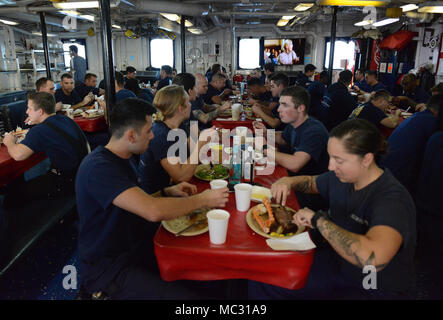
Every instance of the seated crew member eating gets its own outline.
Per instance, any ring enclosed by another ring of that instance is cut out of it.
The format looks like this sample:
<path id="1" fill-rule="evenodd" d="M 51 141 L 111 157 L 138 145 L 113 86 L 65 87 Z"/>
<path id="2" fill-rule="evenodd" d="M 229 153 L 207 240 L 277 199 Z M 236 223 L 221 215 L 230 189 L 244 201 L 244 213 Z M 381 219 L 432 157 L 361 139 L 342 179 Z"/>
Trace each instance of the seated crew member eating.
<path id="1" fill-rule="evenodd" d="M 364 94 L 371 93 L 378 90 L 385 90 L 386 88 L 383 84 L 378 81 L 378 78 L 377 71 L 373 70 L 369 70 L 370 71 L 367 71 L 365 76 L 366 84 L 368 85 L 367 90 L 368 91 L 363 90 L 365 89 L 359 88 L 358 93 L 360 94 Z M 354 86 L 354 90 L 357 91 L 355 87 Z"/>
<path id="2" fill-rule="evenodd" d="M 289 175 L 316 175 L 327 171 L 328 161 L 327 147 L 328 133 L 326 129 L 322 123 L 316 119 L 308 116 L 308 110 L 310 102 L 310 98 L 307 90 L 300 86 L 294 86 L 283 89 L 281 93 L 280 100 L 280 105 L 278 109 L 281 121 L 286 124 L 284 131 L 280 134 L 276 134 L 275 141 L 280 147 L 284 147 L 288 152 L 286 153 L 275 151 L 275 163 L 282 166 L 288 170 Z M 309 205 L 318 209 L 323 208 L 325 204 L 320 197 L 307 195 L 300 193 L 297 197 L 301 206 L 305 206 Z M 265 138 L 267 135 L 267 130 L 263 123 L 259 122 L 254 122 L 254 128 L 263 129 Z"/>
<path id="3" fill-rule="evenodd" d="M 191 120 L 198 120 L 199 130 L 207 129 L 211 127 L 211 121 L 217 117 L 221 112 L 230 108 L 231 106 L 230 102 L 226 102 L 221 106 L 212 106 L 205 104 L 205 103 L 202 97 L 205 95 L 208 89 L 208 82 L 206 77 L 202 74 L 195 74 L 196 84 L 195 84 L 197 96 L 195 100 L 191 102 Z"/>
<path id="4" fill-rule="evenodd" d="M 51 162 L 52 169 L 45 174 L 29 181 L 6 195 L 5 200 L 5 205 L 17 205 L 26 203 L 32 199 L 36 199 L 74 193 L 74 178 L 81 161 L 89 152 L 89 146 L 83 133 L 77 124 L 70 118 L 55 113 L 55 100 L 51 94 L 44 92 L 37 92 L 28 95 L 28 107 L 26 113 L 34 126 L 30 129 L 22 143 L 17 143 L 16 137 L 12 134 L 6 134 L 3 142 L 12 158 L 17 161 L 26 160 L 36 152 L 44 152 Z"/>
<path id="5" fill-rule="evenodd" d="M 73 78 L 70 74 L 64 73 L 61 78 L 61 88 L 56 90 L 55 95 L 55 99 L 56 103 L 60 102 L 63 104 L 70 104 L 72 109 L 76 109 L 87 106 L 94 101 L 94 96 L 91 92 L 82 99 L 74 89 L 74 82 Z"/>
<path id="6" fill-rule="evenodd" d="M 95 74 L 91 73 L 87 73 L 85 76 L 84 83 L 83 82 L 79 84 L 79 85 L 75 87 L 75 90 L 82 100 L 85 96 L 87 96 L 91 91 L 94 95 L 99 96 L 103 94 L 104 94 L 104 90 L 96 87 L 97 85 L 97 77 Z"/>
<path id="7" fill-rule="evenodd" d="M 252 95 L 253 97 L 248 100 L 251 105 L 257 103 L 261 105 L 268 106 L 270 105 L 272 98 L 272 93 L 267 90 L 265 85 L 262 83 L 260 79 L 253 77 L 247 83 L 247 89 L 248 93 Z"/>
<path id="8" fill-rule="evenodd" d="M 45 77 L 38 79 L 35 84 L 36 86 L 36 92 L 45 92 L 49 93 L 54 96 L 55 94 L 55 87 L 54 82 L 50 79 L 49 79 Z M 60 100 L 56 105 L 55 110 L 56 108 L 56 112 L 60 111 L 62 108 L 62 103 Z M 30 120 L 28 119 L 24 121 L 26 123 Z"/>
<path id="9" fill-rule="evenodd" d="M 183 124 L 185 120 L 189 119 L 191 108 L 189 100 L 189 96 L 185 91 L 183 87 L 176 85 L 171 85 L 157 92 L 153 103 L 159 112 L 157 114 L 157 119 L 153 125 L 154 138 L 150 143 L 150 147 L 140 156 L 139 173 L 139 177 L 142 189 L 149 193 L 154 193 L 171 184 L 171 181 L 175 183 L 177 182 L 190 181 L 198 164 L 191 164 L 191 159 L 198 159 L 200 148 L 207 142 L 201 141 L 198 142 L 198 147 L 190 151 L 198 154 L 194 157 L 186 151 L 186 154 L 177 154 L 179 150 L 175 149 L 175 153 L 169 154 L 174 149 L 178 142 L 174 141 L 168 141 L 168 135 L 176 133 L 181 134 L 180 129 L 183 130 L 183 134 L 186 135 L 186 129 Z"/>
<path id="10" fill-rule="evenodd" d="M 390 128 L 396 128 L 399 122 L 399 116 L 402 110 L 396 110 L 395 115 L 389 116 L 385 113 L 392 99 L 392 97 L 388 91 L 382 89 L 375 92 L 371 97 L 370 102 L 369 102 L 357 107 L 350 116 L 350 119 L 357 118 L 364 119 L 372 123 L 376 126 L 384 126 Z"/>
<path id="11" fill-rule="evenodd" d="M 398 96 L 393 99 L 393 104 L 403 109 L 409 109 L 410 112 L 413 112 L 418 109 L 417 106 L 421 106 L 422 103 L 426 103 L 430 97 L 428 93 L 425 92 L 422 88 L 418 86 L 418 81 L 415 75 L 411 73 L 404 76 L 401 82 L 402 88 L 403 88 L 403 92 L 401 96 Z"/>
<path id="12" fill-rule="evenodd" d="M 203 95 L 203 99 L 206 104 L 211 105 L 213 104 L 222 105 L 223 100 L 231 93 L 230 89 L 223 90 L 226 85 L 226 78 L 223 74 L 217 73 L 212 76 L 212 79 L 209 84 L 207 92 Z"/>
<path id="13" fill-rule="evenodd" d="M 278 73 L 271 76 L 270 80 L 271 84 L 270 86 L 272 97 L 274 103 L 272 103 L 267 107 L 258 103 L 253 103 L 252 110 L 256 116 L 260 118 L 268 125 L 272 128 L 277 129 L 282 129 L 284 126 L 281 121 L 278 110 L 279 106 L 279 101 L 281 93 L 288 86 L 289 82 L 289 78 L 285 74 L 281 73 Z"/>
<path id="14" fill-rule="evenodd" d="M 309 115 L 321 121 L 321 106 L 322 100 L 327 88 L 328 80 L 328 74 L 326 71 L 322 71 L 319 75 L 319 81 L 312 81 L 307 88 L 311 98 L 311 105 L 309 109 Z"/>
<path id="15" fill-rule="evenodd" d="M 120 72 L 115 72 L 115 88 L 116 92 L 115 97 L 116 102 L 129 98 L 135 98 L 137 97 L 134 92 L 125 88 L 125 82 L 123 74 Z"/>
<path id="16" fill-rule="evenodd" d="M 107 145 L 97 147 L 82 163 L 79 169 L 76 181 L 77 206 L 79 215 L 79 255 L 83 265 L 81 284 L 82 293 L 90 295 L 99 292 L 112 299 L 189 299 L 193 293 L 180 283 L 161 281 L 153 250 L 153 234 L 148 232 L 153 222 L 172 219 L 189 213 L 197 209 L 207 207 L 223 207 L 228 199 L 228 189 L 208 190 L 196 195 L 196 186 L 184 183 L 162 189 L 161 193 L 168 198 L 158 197 L 160 193 L 152 196 L 144 192 L 138 185 L 136 172 L 131 165 L 129 159 L 134 155 L 143 154 L 154 137 L 151 116 L 155 111 L 151 104 L 140 99 L 126 99 L 116 104 L 112 109 L 110 117 L 111 139 Z"/>
<path id="17" fill-rule="evenodd" d="M 301 209 L 293 217 L 295 224 L 316 228 L 328 243 L 326 247 L 316 249 L 314 260 L 305 287 L 299 290 L 289 290 L 258 283 L 250 283 L 251 298 L 322 299 L 396 298 L 400 300 L 414 283 L 414 272 L 413 261 L 416 242 L 416 216 L 414 203 L 407 191 L 394 177 L 389 170 L 379 167 L 376 162 L 379 156 L 387 151 L 387 143 L 375 126 L 365 120 L 354 119 L 343 122 L 331 131 L 328 146 L 330 171 L 318 176 L 302 176 L 282 178 L 272 185 L 271 190 L 274 199 L 279 203 L 285 204 L 286 199 L 292 189 L 307 193 L 318 194 L 329 200 L 329 213 L 315 212 L 308 208 Z M 365 281 L 369 271 L 363 272 L 364 266 L 373 266 L 371 280 Z M 370 282 L 371 289 L 363 288 Z"/>

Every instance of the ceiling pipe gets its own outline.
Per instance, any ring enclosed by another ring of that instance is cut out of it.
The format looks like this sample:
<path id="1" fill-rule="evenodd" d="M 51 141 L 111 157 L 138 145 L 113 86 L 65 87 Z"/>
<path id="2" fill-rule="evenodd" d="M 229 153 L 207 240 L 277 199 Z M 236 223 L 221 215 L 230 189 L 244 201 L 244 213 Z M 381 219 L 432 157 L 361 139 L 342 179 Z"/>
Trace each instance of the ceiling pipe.
<path id="1" fill-rule="evenodd" d="M 9 14 L 8 17 L 14 18 L 19 20 L 23 20 L 29 22 L 41 23 L 39 16 L 28 13 L 24 13 L 20 12 L 19 13 Z M 63 28 L 63 20 L 58 18 L 46 16 L 46 24 L 49 25 L 53 25 L 58 27 Z"/>
<path id="2" fill-rule="evenodd" d="M 212 21 L 217 28 L 224 28 L 225 26 L 221 23 L 219 17 L 215 15 L 211 15 L 210 17 Z"/>
<path id="3" fill-rule="evenodd" d="M 197 5 L 191 4 L 186 4 L 178 2 L 162 1 L 157 0 L 149 1 L 137 0 L 136 7 L 137 11 L 146 11 L 162 13 L 174 13 L 179 15 L 194 16 L 201 16 L 203 12 L 208 12 L 208 6 Z"/>
<path id="4" fill-rule="evenodd" d="M 227 16 L 229 17 L 234 15 L 239 16 L 237 15 L 250 16 L 274 16 L 278 17 L 287 15 L 304 16 L 305 16 L 311 13 L 307 12 L 297 12 L 289 10 L 288 11 L 270 12 L 249 12 L 243 11 L 245 12 L 237 11 L 222 11 L 210 12 L 206 15 L 210 16 L 215 15 L 223 16 Z"/>

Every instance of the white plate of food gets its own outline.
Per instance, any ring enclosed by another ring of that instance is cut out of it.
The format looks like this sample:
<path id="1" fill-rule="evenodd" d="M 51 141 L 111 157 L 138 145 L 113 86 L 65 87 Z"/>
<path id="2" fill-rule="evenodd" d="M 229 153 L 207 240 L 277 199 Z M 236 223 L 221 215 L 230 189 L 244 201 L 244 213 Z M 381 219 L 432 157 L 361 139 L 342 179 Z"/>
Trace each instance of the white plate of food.
<path id="1" fill-rule="evenodd" d="M 180 234 L 183 236 L 193 236 L 203 234 L 209 230 L 206 216 L 206 213 L 211 209 L 201 209 L 193 212 L 187 215 L 179 217 L 175 219 L 162 221 L 162 226 L 168 231 L 174 234 L 176 234 L 182 230 L 199 221 L 206 218 L 206 221 L 205 221 Z"/>
<path id="2" fill-rule="evenodd" d="M 275 239 L 289 238 L 305 231 L 305 227 L 299 227 L 292 223 L 292 217 L 296 212 L 295 210 L 289 207 L 274 204 L 270 205 L 269 199 L 265 198 L 264 203 L 259 204 L 249 209 L 246 215 L 246 221 L 249 227 L 256 233 L 267 238 L 277 238 Z M 271 215 L 269 215 L 269 205 L 272 209 Z"/>

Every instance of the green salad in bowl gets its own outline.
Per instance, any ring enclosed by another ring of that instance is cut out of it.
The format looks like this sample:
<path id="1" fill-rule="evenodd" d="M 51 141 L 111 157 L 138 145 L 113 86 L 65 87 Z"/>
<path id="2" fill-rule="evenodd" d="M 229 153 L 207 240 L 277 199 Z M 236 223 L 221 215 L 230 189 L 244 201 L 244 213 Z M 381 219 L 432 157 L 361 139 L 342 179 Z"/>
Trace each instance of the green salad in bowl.
<path id="1" fill-rule="evenodd" d="M 213 165 L 215 166 L 207 165 L 199 165 L 196 169 L 194 175 L 196 177 L 199 179 L 206 181 L 211 181 L 217 179 L 227 179 L 229 176 L 229 170 L 228 168 L 224 166 L 219 164 L 220 165 Z"/>

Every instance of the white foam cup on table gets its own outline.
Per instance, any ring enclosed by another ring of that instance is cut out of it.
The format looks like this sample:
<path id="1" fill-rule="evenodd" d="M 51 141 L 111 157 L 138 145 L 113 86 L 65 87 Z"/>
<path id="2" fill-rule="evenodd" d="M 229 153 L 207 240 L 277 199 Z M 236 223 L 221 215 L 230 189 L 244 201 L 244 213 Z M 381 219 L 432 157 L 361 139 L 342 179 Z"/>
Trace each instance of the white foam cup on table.
<path id="1" fill-rule="evenodd" d="M 248 210 L 250 206 L 250 202 L 251 196 L 252 185 L 245 183 L 241 183 L 234 186 L 236 202 L 236 207 L 238 211 L 240 211 L 244 212 Z"/>
<path id="2" fill-rule="evenodd" d="M 214 244 L 222 244 L 226 242 L 226 238 L 227 234 L 228 224 L 230 216 L 229 212 L 219 209 L 211 210 L 207 213 L 208 224 L 209 230 L 210 242 Z"/>
<path id="3" fill-rule="evenodd" d="M 235 103 L 237 104 L 233 104 L 231 108 L 232 112 L 232 119 L 235 121 L 239 120 L 240 115 L 242 106 L 241 104 Z"/>
<path id="4" fill-rule="evenodd" d="M 217 179 L 210 181 L 210 183 L 211 189 L 215 190 L 216 189 L 226 188 L 228 183 L 226 180 L 218 179 Z"/>

